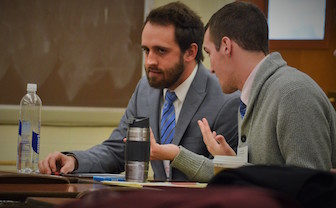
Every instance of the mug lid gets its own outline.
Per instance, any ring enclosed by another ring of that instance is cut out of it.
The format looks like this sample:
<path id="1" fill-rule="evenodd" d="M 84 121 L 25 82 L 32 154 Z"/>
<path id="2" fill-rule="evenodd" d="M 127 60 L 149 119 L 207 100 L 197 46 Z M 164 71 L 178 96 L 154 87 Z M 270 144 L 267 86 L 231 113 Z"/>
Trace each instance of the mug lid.
<path id="1" fill-rule="evenodd" d="M 131 117 L 133 118 L 129 118 L 127 124 L 128 122 L 129 127 L 147 128 L 149 128 L 149 118 L 145 117 Z"/>

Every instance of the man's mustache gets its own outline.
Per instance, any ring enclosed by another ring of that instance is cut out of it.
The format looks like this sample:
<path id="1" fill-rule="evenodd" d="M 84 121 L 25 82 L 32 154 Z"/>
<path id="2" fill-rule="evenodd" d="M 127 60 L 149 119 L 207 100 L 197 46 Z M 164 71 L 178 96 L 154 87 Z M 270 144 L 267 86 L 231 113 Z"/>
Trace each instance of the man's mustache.
<path id="1" fill-rule="evenodd" d="M 162 73 L 163 71 L 163 70 L 159 68 L 155 67 L 147 67 L 146 70 L 148 72 L 154 72 L 159 73 L 157 72 Z"/>

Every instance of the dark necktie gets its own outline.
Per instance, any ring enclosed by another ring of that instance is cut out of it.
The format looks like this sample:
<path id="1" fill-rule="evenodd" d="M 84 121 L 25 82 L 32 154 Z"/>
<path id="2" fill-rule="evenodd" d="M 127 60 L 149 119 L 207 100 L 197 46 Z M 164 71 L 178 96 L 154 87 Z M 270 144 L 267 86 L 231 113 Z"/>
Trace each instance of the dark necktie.
<path id="1" fill-rule="evenodd" d="M 173 92 L 167 91 L 166 93 L 165 100 L 162 113 L 161 119 L 161 123 L 160 127 L 161 131 L 161 144 L 170 144 L 174 136 L 175 130 L 175 111 L 173 103 L 177 98 L 176 94 Z"/>
<path id="2" fill-rule="evenodd" d="M 246 111 L 246 106 L 240 99 L 240 114 L 242 119 L 243 119 Z"/>

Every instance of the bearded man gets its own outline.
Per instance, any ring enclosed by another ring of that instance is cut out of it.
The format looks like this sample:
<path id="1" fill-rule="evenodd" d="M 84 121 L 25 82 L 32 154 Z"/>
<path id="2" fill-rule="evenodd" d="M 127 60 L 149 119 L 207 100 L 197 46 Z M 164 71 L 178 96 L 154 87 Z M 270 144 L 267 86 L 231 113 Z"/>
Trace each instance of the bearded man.
<path id="1" fill-rule="evenodd" d="M 176 151 L 173 158 L 169 156 L 170 147 L 174 147 L 178 152 L 179 161 L 183 161 L 191 165 L 199 166 L 199 163 L 193 164 L 193 157 L 184 158 L 185 153 L 191 152 L 202 157 L 212 158 L 203 141 L 201 132 L 196 121 L 200 119 L 206 117 L 211 128 L 219 134 L 223 134 L 227 142 L 234 150 L 237 146 L 237 113 L 239 105 L 239 92 L 226 95 L 223 94 L 217 78 L 200 63 L 203 59 L 202 50 L 204 27 L 198 15 L 182 3 L 175 2 L 152 10 L 146 18 L 142 31 L 141 44 L 145 57 L 145 63 L 146 75 L 139 82 L 130 100 L 118 127 L 114 130 L 109 138 L 101 144 L 95 146 L 85 151 L 76 151 L 64 153 L 56 152 L 49 154 L 44 160 L 39 162 L 39 169 L 41 173 L 50 174 L 56 171 L 56 162 L 61 165 L 60 172 L 66 173 L 71 172 L 119 173 L 125 170 L 124 152 L 125 144 L 121 141 L 126 137 L 127 129 L 127 120 L 132 117 L 148 117 L 150 121 L 150 126 L 158 144 L 162 144 L 163 154 L 156 147 L 156 153 L 151 155 L 151 163 L 155 180 L 167 180 L 165 179 L 184 181 L 198 179 L 188 175 L 171 166 L 170 162 L 175 159 Z M 167 94 L 174 97 L 169 112 L 170 118 L 169 122 L 162 122 L 161 117 L 165 115 L 164 104 L 167 99 Z"/>

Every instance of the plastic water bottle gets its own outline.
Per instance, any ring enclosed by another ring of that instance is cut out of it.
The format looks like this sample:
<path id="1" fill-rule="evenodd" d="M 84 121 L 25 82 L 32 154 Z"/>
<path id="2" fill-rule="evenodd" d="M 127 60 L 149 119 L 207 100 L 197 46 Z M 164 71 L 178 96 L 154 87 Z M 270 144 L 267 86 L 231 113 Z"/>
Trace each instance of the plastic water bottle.
<path id="1" fill-rule="evenodd" d="M 18 134 L 17 162 L 17 171 L 21 173 L 25 173 L 38 172 L 39 151 L 40 141 L 40 135 L 41 113 L 42 103 L 40 97 L 36 93 L 37 89 L 37 85 L 28 83 L 27 86 L 27 94 L 22 97 L 20 104 L 19 129 Z"/>

